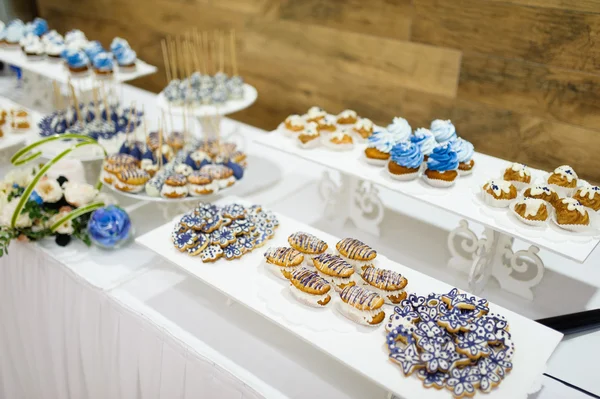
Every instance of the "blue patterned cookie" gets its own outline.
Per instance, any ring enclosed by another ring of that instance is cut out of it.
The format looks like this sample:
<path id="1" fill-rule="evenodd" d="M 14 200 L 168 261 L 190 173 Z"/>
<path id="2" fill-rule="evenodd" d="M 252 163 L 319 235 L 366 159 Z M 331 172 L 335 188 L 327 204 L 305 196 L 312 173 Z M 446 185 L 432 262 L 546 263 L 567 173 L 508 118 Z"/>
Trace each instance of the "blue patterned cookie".
<path id="1" fill-rule="evenodd" d="M 193 247 L 197 239 L 197 234 L 192 231 L 182 231 L 184 232 L 174 233 L 172 238 L 175 248 L 184 253 L 188 248 Z"/>
<path id="2" fill-rule="evenodd" d="M 186 214 L 181 218 L 180 223 L 184 226 L 189 229 L 196 230 L 201 230 L 205 226 L 206 222 L 203 218 L 195 214 Z"/>
<path id="3" fill-rule="evenodd" d="M 408 345 L 404 348 L 400 348 L 399 350 L 394 352 L 389 355 L 390 359 L 400 365 L 402 370 L 407 377 L 417 370 L 424 366 L 417 349 L 416 345 L 413 343 Z"/>
<path id="4" fill-rule="evenodd" d="M 474 360 L 478 359 L 481 357 L 488 357 L 492 352 L 490 348 L 486 339 L 480 337 L 473 332 L 468 332 L 462 335 L 458 335 L 456 340 L 457 348 L 456 350 Z"/>
<path id="5" fill-rule="evenodd" d="M 418 322 L 414 332 L 414 337 L 416 341 L 419 346 L 423 340 L 433 340 L 437 341 L 441 343 L 446 343 L 449 337 L 446 331 L 442 328 L 434 321 Z"/>
<path id="6" fill-rule="evenodd" d="M 235 235 L 250 234 L 256 228 L 254 224 L 249 221 L 245 219 L 236 219 L 230 224 L 229 229 L 230 227 L 233 231 Z"/>
<path id="7" fill-rule="evenodd" d="M 246 213 L 246 209 L 242 205 L 236 204 L 230 204 L 223 207 L 221 212 L 223 217 L 229 218 L 232 219 L 240 219 L 245 217 Z"/>
<path id="8" fill-rule="evenodd" d="M 439 317 L 437 323 L 451 333 L 456 333 L 459 331 L 468 331 L 470 328 L 471 320 L 469 317 L 465 317 L 460 311 L 459 309 L 452 309 L 447 313 Z"/>
<path id="9" fill-rule="evenodd" d="M 253 250 L 254 248 L 254 241 L 250 236 L 246 235 L 242 235 L 242 236 L 237 237 L 237 244 L 242 248 L 242 252 L 245 253 Z"/>
<path id="10" fill-rule="evenodd" d="M 201 231 L 205 233 L 211 233 L 221 227 L 223 221 L 220 215 L 217 213 L 210 217 L 203 219 L 205 220 L 205 224 Z"/>
<path id="11" fill-rule="evenodd" d="M 243 251 L 241 246 L 236 242 L 231 244 L 222 249 L 225 257 L 227 260 L 231 260 L 239 258 L 243 255 Z"/>
<path id="12" fill-rule="evenodd" d="M 454 342 L 448 342 L 444 348 L 450 353 L 450 358 L 449 360 L 450 364 L 450 368 L 461 367 L 471 364 L 471 359 L 465 355 L 462 354 L 456 351 L 456 346 Z"/>
<path id="13" fill-rule="evenodd" d="M 446 387 L 453 392 L 454 397 L 459 398 L 466 396 L 471 398 L 475 393 L 475 389 L 480 383 L 480 376 L 472 372 L 471 366 L 467 366 L 461 369 L 455 368 L 450 371 L 449 377 L 446 381 Z"/>
<path id="14" fill-rule="evenodd" d="M 221 227 L 218 229 L 213 231 L 210 235 L 210 240 L 211 244 L 220 246 L 225 247 L 232 243 L 236 242 L 236 238 L 232 230 L 227 227 Z"/>
<path id="15" fill-rule="evenodd" d="M 406 304 L 402 307 L 402 301 L 400 306 L 394 306 L 394 313 L 389 317 L 388 322 L 385 327 L 388 332 L 392 330 L 398 326 L 410 326 L 414 327 L 413 324 L 419 321 L 419 317 L 418 313 L 414 310 L 410 304 Z"/>
<path id="16" fill-rule="evenodd" d="M 429 373 L 435 373 L 439 371 L 446 372 L 449 370 L 451 365 L 450 360 L 451 356 L 445 345 L 433 339 L 422 339 L 420 346 L 421 350 L 420 357 Z"/>
<path id="17" fill-rule="evenodd" d="M 216 205 L 205 203 L 200 203 L 194 210 L 195 213 L 199 216 L 205 219 L 210 218 L 219 213 L 219 209 Z"/>
<path id="18" fill-rule="evenodd" d="M 432 388 L 440 389 L 444 388 L 448 375 L 447 373 L 441 372 L 429 373 L 426 368 L 422 368 L 417 371 L 417 377 L 423 381 L 423 385 L 427 388 Z"/>
<path id="19" fill-rule="evenodd" d="M 497 351 L 493 350 L 487 358 L 492 369 L 498 376 L 503 377 L 507 374 L 512 370 L 512 363 L 508 359 L 507 350 L 499 350 Z"/>
<path id="20" fill-rule="evenodd" d="M 197 234 L 197 238 L 195 244 L 192 246 L 187 248 L 186 250 L 187 254 L 191 255 L 192 256 L 196 256 L 198 255 L 208 246 L 209 242 L 208 236 L 204 234 L 200 233 L 201 234 Z"/>
<path id="21" fill-rule="evenodd" d="M 501 382 L 501 377 L 495 373 L 496 366 L 488 359 L 484 358 L 479 361 L 474 367 L 474 369 L 480 378 L 479 385 L 478 387 L 482 392 L 487 393 L 491 392 L 491 390 Z"/>
<path id="22" fill-rule="evenodd" d="M 254 242 L 255 248 L 258 248 L 264 245 L 266 241 L 270 239 L 271 237 L 267 234 L 269 233 L 265 232 L 256 231 L 256 235 L 254 237 Z"/>
<path id="23" fill-rule="evenodd" d="M 223 252 L 222 248 L 218 245 L 208 245 L 200 254 L 201 260 L 206 263 L 209 262 L 213 262 L 217 260 L 223 256 Z"/>
<path id="24" fill-rule="evenodd" d="M 414 326 L 410 326 L 398 325 L 387 334 L 387 342 L 388 348 L 391 352 L 395 352 L 401 350 L 406 345 L 414 343 L 413 333 L 414 331 Z M 400 342 L 404 345 L 398 346 L 398 342 Z"/>

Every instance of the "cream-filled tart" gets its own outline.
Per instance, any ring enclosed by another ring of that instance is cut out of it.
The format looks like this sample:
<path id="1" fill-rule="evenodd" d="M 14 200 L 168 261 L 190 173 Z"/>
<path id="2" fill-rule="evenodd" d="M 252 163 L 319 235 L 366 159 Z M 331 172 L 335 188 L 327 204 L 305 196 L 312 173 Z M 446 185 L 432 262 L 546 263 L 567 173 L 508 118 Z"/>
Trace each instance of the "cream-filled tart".
<path id="1" fill-rule="evenodd" d="M 523 196 L 530 198 L 540 199 L 552 204 L 559 200 L 558 194 L 550 187 L 546 185 L 536 185 L 528 188 L 523 192 Z"/>
<path id="2" fill-rule="evenodd" d="M 313 266 L 312 259 L 326 252 L 328 248 L 328 246 L 326 242 L 311 234 L 303 232 L 297 232 L 292 234 L 288 238 L 288 242 L 290 246 L 304 255 L 305 259 L 310 266 Z"/>
<path id="3" fill-rule="evenodd" d="M 341 291 L 340 296 L 342 302 L 337 309 L 346 317 L 355 322 L 363 325 L 372 326 L 380 324 L 385 318 L 385 313 L 382 308 L 384 303 L 384 299 L 376 293 L 362 287 L 356 286 L 348 286 Z"/>
<path id="4" fill-rule="evenodd" d="M 553 173 L 548 177 L 547 182 L 549 184 L 553 184 L 557 186 L 566 188 L 570 189 L 574 189 L 577 185 L 578 177 L 575 171 L 571 167 L 567 165 L 563 165 L 555 169 Z"/>
<path id="5" fill-rule="evenodd" d="M 358 134 L 361 138 L 366 140 L 367 139 L 372 135 L 374 128 L 373 122 L 370 119 L 366 118 L 361 118 L 355 123 L 353 127 L 353 131 Z"/>
<path id="6" fill-rule="evenodd" d="M 323 143 L 330 149 L 340 151 L 348 151 L 353 149 L 354 143 L 351 134 L 344 128 L 343 128 L 331 134 L 326 137 L 326 141 Z"/>
<path id="7" fill-rule="evenodd" d="M 319 132 L 335 132 L 337 129 L 337 127 L 335 118 L 329 115 L 326 115 L 326 116 L 320 119 L 316 122 L 317 124 L 317 128 Z"/>
<path id="8" fill-rule="evenodd" d="M 297 139 L 297 143 L 301 148 L 308 149 L 318 147 L 319 143 L 320 134 L 318 130 L 318 125 L 314 122 L 309 122 L 305 127 L 303 131 L 298 134 Z"/>
<path id="9" fill-rule="evenodd" d="M 591 185 L 587 185 L 578 189 L 572 197 L 577 200 L 584 206 L 592 209 L 595 211 L 600 211 L 600 187 Z"/>
<path id="10" fill-rule="evenodd" d="M 408 280 L 400 274 L 391 270 L 368 267 L 360 274 L 364 285 L 366 285 L 368 289 L 376 293 L 383 298 L 386 303 L 391 304 L 399 304 L 402 300 L 406 298 L 407 294 L 404 289 L 408 283 Z"/>
<path id="11" fill-rule="evenodd" d="M 371 266 L 377 255 L 377 252 L 361 241 L 353 238 L 345 238 L 336 243 L 336 248 L 342 258 L 357 269 L 360 273 L 366 267 Z"/>
<path id="12" fill-rule="evenodd" d="M 358 119 L 358 117 L 357 113 L 353 110 L 348 109 L 343 111 L 337 116 L 337 122 L 338 124 L 347 125 L 352 125 L 356 123 Z"/>
<path id="13" fill-rule="evenodd" d="M 297 133 L 303 130 L 305 125 L 305 122 L 301 116 L 295 114 L 287 117 L 284 122 L 284 125 L 287 130 L 291 132 Z"/>
<path id="14" fill-rule="evenodd" d="M 526 197 L 521 200 L 517 201 L 514 205 L 513 209 L 515 213 L 519 215 L 525 222 L 527 221 L 536 223 L 540 222 L 545 222 L 549 216 L 549 212 L 546 201 L 539 199 Z"/>
<path id="15" fill-rule="evenodd" d="M 586 226 L 590 225 L 590 217 L 588 212 L 579 201 L 573 198 L 563 198 L 556 202 L 555 206 L 556 216 L 556 220 L 559 225 L 575 225 Z"/>
<path id="16" fill-rule="evenodd" d="M 327 280 L 319 276 L 319 274 L 309 269 L 303 267 L 293 271 L 290 277 L 290 290 L 293 296 L 299 301 L 309 306 L 316 307 L 325 307 L 331 300 L 330 292 L 331 290 L 331 286 Z"/>
<path id="17" fill-rule="evenodd" d="M 502 180 L 491 180 L 483 185 L 483 200 L 489 205 L 495 207 L 507 207 L 510 205 L 510 201 L 516 199 L 517 195 L 517 189 L 511 182 Z"/>
<path id="18" fill-rule="evenodd" d="M 336 291 L 340 291 L 348 286 L 355 285 L 355 283 L 352 279 L 354 272 L 353 267 L 340 257 L 335 255 L 325 253 L 313 258 L 313 264 L 320 276 L 324 278 L 331 283 Z"/>
<path id="19" fill-rule="evenodd" d="M 321 119 L 325 117 L 327 114 L 322 108 L 316 106 L 312 106 L 308 111 L 305 117 L 306 121 L 309 122 L 316 122 Z"/>
<path id="20" fill-rule="evenodd" d="M 529 184 L 531 181 L 531 175 L 530 171 L 528 167 L 522 164 L 516 162 L 511 164 L 508 168 L 506 168 L 503 175 L 503 179 L 507 181 L 523 183 Z"/>
<path id="21" fill-rule="evenodd" d="M 271 247 L 264 254 L 266 264 L 270 271 L 276 276 L 282 279 L 290 279 L 294 271 L 301 268 L 301 266 L 304 261 L 304 256 L 298 251 L 292 248 L 286 247 Z"/>

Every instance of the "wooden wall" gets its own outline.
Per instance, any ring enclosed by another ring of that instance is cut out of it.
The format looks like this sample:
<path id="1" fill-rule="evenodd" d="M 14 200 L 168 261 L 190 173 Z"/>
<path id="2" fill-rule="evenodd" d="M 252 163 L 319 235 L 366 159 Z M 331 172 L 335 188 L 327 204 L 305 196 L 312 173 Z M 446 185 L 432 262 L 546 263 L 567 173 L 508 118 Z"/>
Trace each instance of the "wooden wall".
<path id="1" fill-rule="evenodd" d="M 427 126 L 433 118 L 452 118 L 460 135 L 473 142 L 478 151 L 548 169 L 566 163 L 571 164 L 582 176 L 600 182 L 600 0 L 38 0 L 39 13 L 60 31 L 78 27 L 107 45 L 115 34 L 127 38 L 143 60 L 162 67 L 159 40 L 167 34 L 176 34 L 193 27 L 206 30 L 235 28 L 238 32 L 240 71 L 246 80 L 257 87 L 260 97 L 254 106 L 233 116 L 238 119 L 271 130 L 290 113 L 303 113 L 309 106 L 319 105 L 334 113 L 349 107 L 381 124 L 387 124 L 393 116 L 404 116 L 414 127 Z M 166 83 L 163 73 L 136 81 L 139 86 L 159 92 Z"/>

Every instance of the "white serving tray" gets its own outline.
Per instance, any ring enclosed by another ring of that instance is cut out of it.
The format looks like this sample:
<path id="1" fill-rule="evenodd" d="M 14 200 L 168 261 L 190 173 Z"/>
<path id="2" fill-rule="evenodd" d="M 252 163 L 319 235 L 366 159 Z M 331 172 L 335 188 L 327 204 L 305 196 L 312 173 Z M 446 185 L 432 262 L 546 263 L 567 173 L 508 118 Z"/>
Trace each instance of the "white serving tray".
<path id="1" fill-rule="evenodd" d="M 512 236 L 579 262 L 583 263 L 598 244 L 599 239 L 590 237 L 584 240 L 579 236 L 563 232 L 564 239 L 559 242 L 551 237 L 546 237 L 544 233 L 531 234 L 531 230 L 524 226 L 513 223 L 508 212 L 504 212 L 499 216 L 491 218 L 485 208 L 475 205 L 473 199 L 473 185 L 482 185 L 488 180 L 500 176 L 505 168 L 509 165 L 508 161 L 478 153 L 474 155 L 475 166 L 472 175 L 458 178 L 456 184 L 450 188 L 435 188 L 430 186 L 421 179 L 406 182 L 393 180 L 387 173 L 387 167 L 374 166 L 367 163 L 364 158 L 364 150 L 367 144 L 356 144 L 352 151 L 334 151 L 322 146 L 312 149 L 303 149 L 297 146 L 295 140 L 278 131 L 258 136 L 253 140 L 259 144 L 285 152 L 373 183 L 399 193 L 410 196 L 462 217 L 482 224 L 502 233 Z M 532 168 L 532 182 L 538 179 L 546 172 Z"/>
<path id="2" fill-rule="evenodd" d="M 233 299 L 309 343 L 330 356 L 391 392 L 405 399 L 452 398 L 448 390 L 425 389 L 417 376 L 404 377 L 400 367 L 388 360 L 383 324 L 374 328 L 360 326 L 342 317 L 333 309 L 315 309 L 315 321 L 323 322 L 323 312 L 329 312 L 331 317 L 326 320 L 328 326 L 311 327 L 310 317 L 303 306 L 282 293 L 287 287 L 285 281 L 274 278 L 263 270 L 263 252 L 270 246 L 287 246 L 287 237 L 292 233 L 300 230 L 314 234 L 328 242 L 334 248 L 337 238 L 284 216 L 278 215 L 280 225 L 274 238 L 258 249 L 236 261 L 220 261 L 210 264 L 205 264 L 195 257 L 191 257 L 176 250 L 171 244 L 170 236 L 174 223 L 168 223 L 136 239 L 138 243 L 148 248 Z M 510 324 L 510 330 L 516 350 L 513 360 L 513 370 L 493 392 L 486 395 L 478 393 L 476 397 L 484 398 L 524 398 L 539 385 L 539 381 L 549 358 L 562 338 L 561 334 L 490 302 L 490 311 L 504 315 Z M 378 255 L 379 262 L 387 268 L 400 272 L 409 279 L 408 290 L 423 295 L 433 292 L 444 293 L 452 289 L 449 285 Z M 304 324 L 290 322 L 289 318 L 301 313 Z M 235 197 L 227 197 L 217 203 L 245 202 Z M 279 302 L 276 307 L 268 306 L 268 298 Z M 386 307 L 386 317 L 394 310 L 390 307 Z M 288 313 L 285 317 L 279 313 L 284 310 Z"/>
<path id="3" fill-rule="evenodd" d="M 17 131 L 10 128 L 10 116 L 7 116 L 5 125 L 1 127 L 3 133 L 3 137 L 0 137 L 0 150 L 2 150 L 21 144 L 34 135 L 37 130 L 37 116 L 35 112 L 12 101 L 4 97 L 0 97 L 0 109 L 4 109 L 8 113 L 12 109 L 24 109 L 29 113 L 30 119 L 30 129 Z"/>
<path id="4" fill-rule="evenodd" d="M 62 61 L 54 61 L 44 58 L 40 60 L 28 60 L 27 57 L 20 48 L 10 49 L 0 48 L 0 61 L 19 67 L 61 83 L 68 83 L 70 77 L 74 85 L 86 89 L 91 89 L 94 81 L 94 73 L 91 71 L 83 77 L 73 77 Z M 107 82 L 125 82 L 157 72 L 157 68 L 138 59 L 136 62 L 136 70 L 129 72 L 123 72 L 116 66 L 113 78 L 105 80 Z"/>

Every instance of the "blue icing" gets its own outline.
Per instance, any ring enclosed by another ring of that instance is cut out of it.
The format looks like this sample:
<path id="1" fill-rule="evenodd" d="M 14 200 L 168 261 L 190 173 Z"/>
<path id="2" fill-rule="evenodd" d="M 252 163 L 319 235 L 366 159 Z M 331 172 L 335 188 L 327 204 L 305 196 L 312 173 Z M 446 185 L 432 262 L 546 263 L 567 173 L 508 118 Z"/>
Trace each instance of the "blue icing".
<path id="1" fill-rule="evenodd" d="M 437 119 L 431 122 L 430 129 L 438 143 L 443 143 L 452 139 L 456 136 L 456 131 L 454 126 L 450 120 L 443 120 Z"/>
<path id="2" fill-rule="evenodd" d="M 231 161 L 228 161 L 228 162 L 224 164 L 233 171 L 233 174 L 236 179 L 236 180 L 240 180 L 243 176 L 244 172 L 244 169 L 238 164 Z"/>
<path id="3" fill-rule="evenodd" d="M 390 156 L 392 161 L 397 164 L 401 166 L 414 169 L 419 168 L 423 161 L 424 156 L 419 147 L 419 146 L 409 141 L 405 141 L 395 145 L 392 149 Z"/>
<path id="4" fill-rule="evenodd" d="M 456 152 L 452 151 L 450 144 L 439 144 L 430 155 L 428 161 L 427 168 L 434 171 L 438 171 L 442 172 L 452 170 L 456 170 L 458 166 L 458 160 Z"/>
<path id="5" fill-rule="evenodd" d="M 84 52 L 72 49 L 68 49 L 65 53 L 65 57 L 66 61 L 69 65 L 69 66 L 77 68 L 89 65 L 88 64 L 88 59 Z"/>
<path id="6" fill-rule="evenodd" d="M 403 140 L 397 140 L 396 136 L 384 129 L 379 131 L 375 132 L 368 138 L 368 142 L 367 146 L 371 148 L 375 148 L 379 151 L 385 153 L 389 153 L 392 149 L 395 144 Z"/>
<path id="7" fill-rule="evenodd" d="M 418 128 L 410 138 L 411 141 L 419 146 L 424 155 L 429 155 L 437 145 L 437 143 L 433 135 L 429 129 L 423 128 Z"/>
<path id="8" fill-rule="evenodd" d="M 35 18 L 32 24 L 32 28 L 31 32 L 35 34 L 37 36 L 41 36 L 48 31 L 48 24 L 46 20 L 39 18 Z"/>
<path id="9" fill-rule="evenodd" d="M 463 163 L 467 163 L 472 159 L 474 152 L 474 147 L 472 143 L 461 138 L 457 138 L 451 141 L 451 149 L 457 153 L 458 162 Z"/>
<path id="10" fill-rule="evenodd" d="M 117 37 L 115 38 L 114 38 L 110 46 L 110 49 L 113 54 L 118 57 L 121 53 L 127 49 L 129 49 L 129 45 L 127 41 L 124 39 Z"/>
<path id="11" fill-rule="evenodd" d="M 90 42 L 85 46 L 84 51 L 90 60 L 94 60 L 97 55 L 103 53 L 104 51 L 103 47 L 99 41 L 93 41 L 91 42 Z"/>
<path id="12" fill-rule="evenodd" d="M 118 54 L 116 54 L 117 63 L 120 65 L 129 65 L 134 64 L 137 57 L 136 52 L 129 48 L 125 49 L 124 49 Z"/>
<path id="13" fill-rule="evenodd" d="M 412 128 L 406 119 L 399 117 L 394 117 L 392 123 L 388 125 L 387 129 L 389 133 L 396 137 L 396 142 L 404 141 L 409 139 L 412 132 Z"/>
<path id="14" fill-rule="evenodd" d="M 103 52 L 98 54 L 93 58 L 93 64 L 94 68 L 95 68 L 102 71 L 113 70 L 113 61 L 112 56 L 108 53 Z"/>

